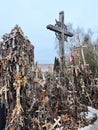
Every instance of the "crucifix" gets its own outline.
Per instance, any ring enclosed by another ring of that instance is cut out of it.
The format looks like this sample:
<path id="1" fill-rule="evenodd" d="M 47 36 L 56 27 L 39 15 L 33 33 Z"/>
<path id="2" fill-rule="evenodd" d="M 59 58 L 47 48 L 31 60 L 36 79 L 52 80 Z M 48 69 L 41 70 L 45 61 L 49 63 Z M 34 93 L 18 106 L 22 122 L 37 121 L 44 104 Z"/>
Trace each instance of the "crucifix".
<path id="1" fill-rule="evenodd" d="M 59 21 L 56 20 L 56 24 L 54 25 L 50 25 L 52 24 L 47 25 L 47 29 L 48 29 L 55 32 L 56 36 L 59 41 L 59 48 L 60 62 L 60 69 L 62 73 L 64 70 L 64 60 L 65 56 L 64 51 L 64 43 L 67 37 L 72 37 L 73 35 L 73 34 L 67 31 L 67 27 L 64 23 L 64 11 L 61 11 L 59 14 Z"/>

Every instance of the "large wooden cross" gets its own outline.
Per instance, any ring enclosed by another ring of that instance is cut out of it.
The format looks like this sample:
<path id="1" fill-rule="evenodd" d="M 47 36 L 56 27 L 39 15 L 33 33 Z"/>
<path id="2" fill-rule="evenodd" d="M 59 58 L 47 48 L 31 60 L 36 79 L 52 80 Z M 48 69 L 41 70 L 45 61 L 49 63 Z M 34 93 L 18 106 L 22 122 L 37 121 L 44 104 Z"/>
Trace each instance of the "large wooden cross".
<path id="1" fill-rule="evenodd" d="M 74 47 L 75 51 L 76 49 L 80 49 L 83 61 L 84 65 L 86 65 L 86 62 L 84 54 L 84 50 L 82 50 L 88 46 L 81 45 L 79 46 Z"/>
<path id="2" fill-rule="evenodd" d="M 83 61 L 84 65 L 86 65 L 86 62 L 83 49 L 84 48 L 88 46 L 81 45 L 78 47 L 75 48 L 80 48 Z M 78 34 L 78 42 L 80 45 L 80 39 Z"/>
<path id="3" fill-rule="evenodd" d="M 67 31 L 67 27 L 64 23 L 64 11 L 61 11 L 59 14 L 59 21 L 56 20 L 56 24 L 54 25 L 50 25 L 52 24 L 47 25 L 47 29 L 51 29 L 50 30 L 55 32 L 56 34 L 57 39 L 58 37 L 59 43 L 59 48 L 60 62 L 60 70 L 63 71 L 65 70 L 63 70 L 64 68 L 63 64 L 64 66 L 64 56 L 65 58 L 64 49 L 64 43 L 66 39 L 66 37 L 72 37 L 73 35 L 73 34 Z"/>

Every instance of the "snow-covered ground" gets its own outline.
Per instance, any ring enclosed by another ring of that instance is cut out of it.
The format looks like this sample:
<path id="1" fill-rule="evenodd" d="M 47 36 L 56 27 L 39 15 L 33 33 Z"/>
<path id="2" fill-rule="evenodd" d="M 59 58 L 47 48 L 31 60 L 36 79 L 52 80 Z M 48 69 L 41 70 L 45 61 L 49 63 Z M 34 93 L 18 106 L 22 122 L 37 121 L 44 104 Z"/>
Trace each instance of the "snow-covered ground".
<path id="1" fill-rule="evenodd" d="M 98 119 L 97 119 L 94 123 L 94 124 L 87 126 L 83 128 L 79 128 L 78 130 L 98 130 Z M 98 114 L 98 110 L 95 109 L 91 107 L 88 107 L 89 111 L 89 112 L 94 113 L 96 113 L 97 114 L 97 118 L 98 118 Z M 91 114 L 87 115 L 90 116 L 91 116 Z"/>
<path id="2" fill-rule="evenodd" d="M 91 107 L 88 107 L 89 112 L 88 113 L 87 118 L 91 118 L 95 115 L 92 114 L 97 114 L 97 119 L 94 123 L 94 124 L 87 126 L 83 128 L 79 128 L 78 130 L 98 130 L 98 110 L 95 109 Z M 56 128 L 56 130 L 62 130 L 62 126 L 61 128 Z"/>

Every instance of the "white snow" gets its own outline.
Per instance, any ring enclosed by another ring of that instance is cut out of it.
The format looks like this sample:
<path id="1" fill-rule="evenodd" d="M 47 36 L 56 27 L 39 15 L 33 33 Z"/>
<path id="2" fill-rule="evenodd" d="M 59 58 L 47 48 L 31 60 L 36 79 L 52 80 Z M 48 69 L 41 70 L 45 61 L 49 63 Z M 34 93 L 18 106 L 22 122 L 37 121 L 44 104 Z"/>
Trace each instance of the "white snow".
<path id="1" fill-rule="evenodd" d="M 78 130 L 98 130 L 98 119 L 94 122 L 94 124 L 87 126 L 83 128 L 79 128 Z M 95 109 L 91 107 L 88 107 L 89 113 L 88 114 L 88 118 L 91 118 L 94 113 L 96 113 L 97 114 L 97 118 L 98 116 L 98 110 Z M 91 113 L 92 113 L 92 114 L 91 115 Z"/>
<path id="2" fill-rule="evenodd" d="M 98 118 L 94 123 L 94 124 L 87 126 L 83 128 L 79 128 L 78 130 L 98 130 Z M 87 118 L 89 119 L 93 117 L 94 115 L 92 114 L 97 114 L 97 118 L 98 116 L 98 110 L 95 109 L 91 107 L 88 107 L 89 113 L 88 111 Z M 56 130 L 62 130 L 62 126 L 61 128 L 56 128 Z"/>

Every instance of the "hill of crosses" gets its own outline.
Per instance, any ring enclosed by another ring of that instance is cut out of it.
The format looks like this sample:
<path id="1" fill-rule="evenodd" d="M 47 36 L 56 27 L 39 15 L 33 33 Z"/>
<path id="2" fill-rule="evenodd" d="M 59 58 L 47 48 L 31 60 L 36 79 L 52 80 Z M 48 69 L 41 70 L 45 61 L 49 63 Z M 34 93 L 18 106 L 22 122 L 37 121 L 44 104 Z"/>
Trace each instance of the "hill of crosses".
<path id="1" fill-rule="evenodd" d="M 98 92 L 98 88 L 95 88 L 91 85 L 92 79 L 90 76 L 88 70 L 88 76 L 91 82 L 86 81 L 86 73 L 80 69 L 82 71 L 75 71 L 75 67 L 72 67 L 70 71 L 66 71 L 66 73 L 60 74 L 57 76 L 56 72 L 51 72 L 49 68 L 47 72 L 42 72 L 39 66 L 34 64 L 34 47 L 31 42 L 27 39 L 19 26 L 15 26 L 10 33 L 7 33 L 2 36 L 3 41 L 0 44 L 0 130 L 57 130 L 77 130 L 82 127 L 88 125 L 96 120 L 96 114 L 92 120 L 86 119 L 88 111 L 88 105 L 96 107 L 96 100 L 98 97 L 96 92 Z"/>

